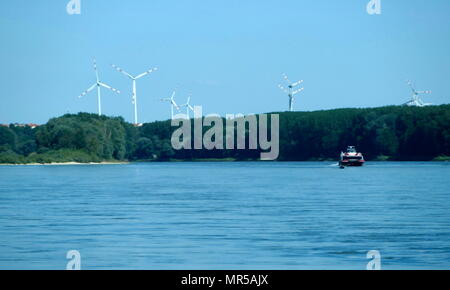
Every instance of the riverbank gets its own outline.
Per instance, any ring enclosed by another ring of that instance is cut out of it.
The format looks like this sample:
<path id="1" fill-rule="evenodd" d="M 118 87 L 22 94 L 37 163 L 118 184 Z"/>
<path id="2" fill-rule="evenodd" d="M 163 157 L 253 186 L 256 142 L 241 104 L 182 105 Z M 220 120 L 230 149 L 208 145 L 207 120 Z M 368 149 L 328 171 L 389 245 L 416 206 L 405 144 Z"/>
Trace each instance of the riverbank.
<path id="1" fill-rule="evenodd" d="M 158 160 L 147 160 L 125 161 L 96 162 L 64 162 L 42 163 L 26 163 L 20 164 L 4 163 L 0 163 L 0 166 L 59 166 L 82 165 L 123 165 L 137 163 L 202 163 L 221 162 L 225 163 L 242 162 L 270 162 L 270 161 L 252 160 L 239 160 L 230 158 L 224 159 L 215 159 L 201 159 L 185 160 L 173 159 L 164 161 Z M 409 161 L 407 160 L 369 160 L 366 162 L 400 162 L 398 163 L 407 162 L 450 162 L 450 158 L 436 158 L 432 160 L 424 160 L 420 161 L 414 160 Z M 295 161 L 272 161 L 273 162 L 283 163 L 286 162 L 337 162 L 337 160 L 326 159 L 328 160 L 317 160 Z"/>
<path id="2" fill-rule="evenodd" d="M 276 112 L 279 116 L 279 161 L 291 161 L 308 160 L 315 161 L 336 160 L 340 152 L 349 145 L 355 145 L 364 155 L 367 161 L 375 160 L 384 161 L 427 161 L 431 160 L 448 161 L 450 153 L 446 144 L 450 144 L 450 135 L 446 133 L 450 118 L 450 105 L 443 105 L 420 108 L 396 106 L 360 109 L 341 109 L 306 112 Z M 119 118 L 83 113 L 75 115 L 68 114 L 61 117 L 51 119 L 48 123 L 34 129 L 12 126 L 0 127 L 0 163 L 10 164 L 68 162 L 74 161 L 84 163 L 108 160 L 155 160 L 162 161 L 173 160 L 202 161 L 211 159 L 218 161 L 234 159 L 239 160 L 256 160 L 264 150 L 257 143 L 256 150 L 223 150 L 219 149 L 209 150 L 205 148 L 197 150 L 173 150 L 171 137 L 178 128 L 171 126 L 170 120 L 147 123 L 137 127 Z M 245 146 L 248 142 L 249 130 L 245 137 Z M 232 146 L 236 149 L 236 139 Z"/>
<path id="3" fill-rule="evenodd" d="M 129 162 L 91 162 L 87 163 L 75 162 L 56 162 L 52 163 L 35 163 L 15 164 L 10 164 L 6 163 L 2 164 L 0 162 L 0 166 L 59 166 L 78 165 L 122 165 L 131 163 Z"/>
<path id="4" fill-rule="evenodd" d="M 450 156 L 440 156 L 436 157 L 433 161 L 449 162 L 450 162 Z"/>

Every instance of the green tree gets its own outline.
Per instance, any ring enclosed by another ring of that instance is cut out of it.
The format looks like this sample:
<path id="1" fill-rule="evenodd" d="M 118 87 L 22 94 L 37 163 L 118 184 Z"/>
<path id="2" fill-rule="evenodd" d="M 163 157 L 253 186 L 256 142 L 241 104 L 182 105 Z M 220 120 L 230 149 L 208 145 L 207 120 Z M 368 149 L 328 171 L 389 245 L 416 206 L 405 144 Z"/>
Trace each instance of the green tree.
<path id="1" fill-rule="evenodd" d="M 151 159 L 153 158 L 153 154 L 156 153 L 155 150 L 153 142 L 150 138 L 143 137 L 138 140 L 135 153 L 135 157 L 138 159 Z"/>
<path id="2" fill-rule="evenodd" d="M 10 128 L 4 127 L 0 127 L 0 151 L 4 151 L 13 150 L 16 148 L 16 134 Z"/>

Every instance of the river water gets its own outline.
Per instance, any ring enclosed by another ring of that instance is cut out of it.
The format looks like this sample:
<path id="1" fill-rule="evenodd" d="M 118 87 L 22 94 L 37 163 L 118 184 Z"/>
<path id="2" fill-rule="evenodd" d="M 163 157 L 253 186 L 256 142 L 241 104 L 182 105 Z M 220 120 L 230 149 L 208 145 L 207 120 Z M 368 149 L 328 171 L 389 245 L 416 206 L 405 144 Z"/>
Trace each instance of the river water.
<path id="1" fill-rule="evenodd" d="M 366 167 L 341 169 L 329 162 L 292 162 L 284 163 L 242 162 L 211 163 L 150 163 L 119 165 L 61 166 L 0 166 L 0 269 L 66 269 L 66 253 L 70 250 L 80 251 L 82 269 L 365 269 L 368 262 L 366 255 L 369 250 L 380 251 L 382 269 L 450 269 L 450 163 L 426 162 L 369 162 Z"/>

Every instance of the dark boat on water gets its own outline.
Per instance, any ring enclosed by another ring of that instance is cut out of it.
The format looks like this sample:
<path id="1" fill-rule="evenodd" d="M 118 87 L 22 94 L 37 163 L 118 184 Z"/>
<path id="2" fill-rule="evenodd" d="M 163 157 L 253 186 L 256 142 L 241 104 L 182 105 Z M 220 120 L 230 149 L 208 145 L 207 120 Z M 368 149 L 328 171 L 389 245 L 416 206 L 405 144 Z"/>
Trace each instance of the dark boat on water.
<path id="1" fill-rule="evenodd" d="M 339 165 L 341 168 L 349 166 L 363 166 L 365 162 L 364 158 L 362 154 L 356 150 L 355 146 L 348 146 L 346 152 L 341 152 L 339 163 Z"/>

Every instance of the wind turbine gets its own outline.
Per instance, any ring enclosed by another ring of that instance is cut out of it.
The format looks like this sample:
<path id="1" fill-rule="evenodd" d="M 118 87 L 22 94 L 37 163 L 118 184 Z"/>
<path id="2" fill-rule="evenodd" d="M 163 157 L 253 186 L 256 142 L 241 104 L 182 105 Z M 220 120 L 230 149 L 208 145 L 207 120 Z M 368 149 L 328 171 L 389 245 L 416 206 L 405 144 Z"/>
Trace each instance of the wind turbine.
<path id="1" fill-rule="evenodd" d="M 180 108 L 175 101 L 174 98 L 176 94 L 176 90 L 174 90 L 170 98 L 164 98 L 160 100 L 163 101 L 170 102 L 171 106 L 171 117 L 173 120 L 174 116 L 174 109 L 175 107 L 178 111 Z"/>
<path id="2" fill-rule="evenodd" d="M 156 67 L 136 76 L 133 76 L 119 67 L 115 65 L 112 65 L 112 67 L 132 80 L 133 91 L 132 92 L 132 102 L 134 105 L 134 118 L 135 124 L 138 124 L 138 119 L 137 100 L 137 90 L 136 81 L 141 78 L 153 72 L 158 70 L 158 68 Z"/>
<path id="3" fill-rule="evenodd" d="M 288 83 L 287 88 L 280 84 L 279 87 L 279 88 L 287 94 L 288 94 L 289 100 L 289 110 L 290 112 L 294 111 L 293 104 L 294 106 L 295 96 L 295 95 L 299 93 L 305 89 L 303 88 L 296 89 L 299 85 L 303 83 L 303 80 L 298 81 L 294 83 L 290 81 L 290 80 L 286 74 L 283 74 L 283 76 L 284 80 Z"/>
<path id="4" fill-rule="evenodd" d="M 417 91 L 411 81 L 407 81 L 407 82 L 411 89 L 413 94 L 411 100 L 404 104 L 406 106 L 410 106 L 423 107 L 433 105 L 430 103 L 424 103 L 420 98 L 420 94 L 429 94 L 432 92 L 430 91 Z"/>
<path id="5" fill-rule="evenodd" d="M 93 85 L 88 89 L 81 94 L 78 98 L 81 98 L 85 96 L 97 87 L 98 107 L 98 113 L 100 117 L 102 115 L 101 102 L 101 87 L 107 88 L 108 89 L 116 93 L 120 94 L 120 91 L 100 81 L 96 60 L 94 58 L 94 69 L 96 76 L 96 83 Z"/>
<path id="6" fill-rule="evenodd" d="M 186 104 L 180 105 L 179 107 L 181 108 L 186 107 L 186 113 L 187 119 L 190 119 L 190 115 L 189 113 L 190 111 L 194 112 L 194 108 L 190 105 L 191 95 L 189 95 Z"/>

